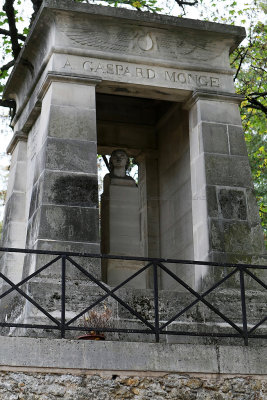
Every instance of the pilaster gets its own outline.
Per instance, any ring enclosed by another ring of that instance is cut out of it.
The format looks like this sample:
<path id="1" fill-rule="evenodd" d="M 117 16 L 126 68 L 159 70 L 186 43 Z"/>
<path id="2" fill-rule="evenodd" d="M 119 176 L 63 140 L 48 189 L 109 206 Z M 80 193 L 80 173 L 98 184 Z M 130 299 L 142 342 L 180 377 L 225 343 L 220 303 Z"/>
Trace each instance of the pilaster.
<path id="1" fill-rule="evenodd" d="M 250 167 L 244 138 L 239 110 L 239 102 L 243 99 L 239 96 L 232 94 L 196 90 L 185 106 L 189 110 L 190 152 L 194 246 L 194 259 L 227 262 L 256 262 L 264 253 L 263 235 L 256 203 L 253 194 L 253 186 Z M 197 281 L 201 280 L 206 274 L 202 271 Z"/>
<path id="2" fill-rule="evenodd" d="M 47 76 L 41 89 L 39 95 L 42 104 L 36 138 L 29 136 L 29 140 L 35 141 L 34 145 L 32 167 L 34 171 L 31 190 L 27 231 L 27 246 L 31 248 L 99 253 L 99 245 L 97 158 L 97 151 L 95 89 L 98 80 L 73 74 L 60 74 L 51 72 Z"/>

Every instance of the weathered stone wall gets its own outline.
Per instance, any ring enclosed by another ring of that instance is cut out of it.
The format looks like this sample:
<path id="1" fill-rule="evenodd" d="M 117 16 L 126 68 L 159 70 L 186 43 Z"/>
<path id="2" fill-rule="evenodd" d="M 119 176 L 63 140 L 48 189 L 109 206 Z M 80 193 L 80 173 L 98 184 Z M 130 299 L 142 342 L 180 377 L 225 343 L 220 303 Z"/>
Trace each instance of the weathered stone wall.
<path id="1" fill-rule="evenodd" d="M 89 374 L 82 371 L 73 371 L 69 373 L 64 373 L 38 370 L 34 371 L 18 370 L 0 371 L 0 400 L 55 400 L 61 398 L 68 400 L 90 400 L 127 399 L 146 400 L 150 399 L 157 400 L 167 399 L 184 400 L 209 400 L 213 399 L 220 400 L 263 400 L 267 398 L 267 376 L 256 375 L 252 376 L 237 376 L 212 374 L 208 375 L 192 374 L 152 374 L 125 375 L 121 373 L 105 373 L 93 372 Z"/>

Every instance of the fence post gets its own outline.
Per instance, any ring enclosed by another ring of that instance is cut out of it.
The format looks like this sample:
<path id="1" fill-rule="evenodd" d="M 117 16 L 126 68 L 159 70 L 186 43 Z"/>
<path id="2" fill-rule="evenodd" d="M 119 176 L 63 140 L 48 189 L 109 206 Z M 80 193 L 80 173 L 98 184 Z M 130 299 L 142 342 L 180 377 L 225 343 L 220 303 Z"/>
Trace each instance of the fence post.
<path id="1" fill-rule="evenodd" d="M 65 287 L 66 267 L 66 255 L 63 255 L 61 258 L 61 301 L 61 338 L 65 338 L 65 292 L 66 288 Z"/>
<path id="2" fill-rule="evenodd" d="M 240 286 L 241 296 L 242 314 L 243 331 L 243 335 L 244 341 L 245 346 L 248 346 L 248 337 L 247 322 L 246 305 L 245 292 L 244 273 L 242 267 L 239 267 L 240 279 Z"/>
<path id="3" fill-rule="evenodd" d="M 153 268 L 154 286 L 154 306 L 155 324 L 155 339 L 158 344 L 159 341 L 159 318 L 158 299 L 158 283 L 157 268 L 157 264 L 153 263 Z"/>

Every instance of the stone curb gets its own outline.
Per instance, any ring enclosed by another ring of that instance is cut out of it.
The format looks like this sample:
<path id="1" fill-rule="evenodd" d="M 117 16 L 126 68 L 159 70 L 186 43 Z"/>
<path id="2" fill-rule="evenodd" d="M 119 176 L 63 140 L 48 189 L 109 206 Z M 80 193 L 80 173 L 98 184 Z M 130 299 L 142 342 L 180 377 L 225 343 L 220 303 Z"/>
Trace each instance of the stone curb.
<path id="1" fill-rule="evenodd" d="M 0 366 L 33 367 L 72 369 L 127 371 L 177 372 L 190 373 L 253 374 L 266 374 L 267 347 L 218 346 L 206 345 L 149 343 L 125 342 L 115 342 L 79 341 L 75 340 L 15 337 L 0 337 Z"/>

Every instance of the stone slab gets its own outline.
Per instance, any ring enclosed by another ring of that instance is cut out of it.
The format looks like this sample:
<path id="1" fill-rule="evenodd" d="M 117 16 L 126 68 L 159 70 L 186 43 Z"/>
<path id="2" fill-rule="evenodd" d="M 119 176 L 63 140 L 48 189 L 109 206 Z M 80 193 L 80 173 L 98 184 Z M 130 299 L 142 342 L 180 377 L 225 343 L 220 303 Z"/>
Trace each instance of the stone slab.
<path id="1" fill-rule="evenodd" d="M 93 370 L 141 371 L 178 372 L 220 373 L 251 374 L 266 374 L 267 347 L 256 348 L 237 346 L 231 346 L 231 357 L 229 357 L 229 347 L 222 346 L 179 344 L 145 343 L 84 341 L 56 339 L 52 340 L 40 338 L 0 337 L 0 366 L 18 366 L 60 368 L 73 368 Z"/>

